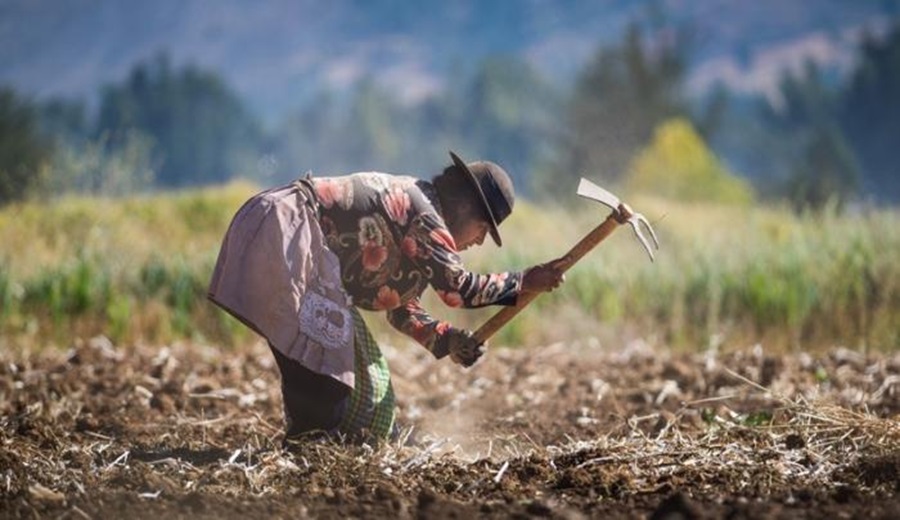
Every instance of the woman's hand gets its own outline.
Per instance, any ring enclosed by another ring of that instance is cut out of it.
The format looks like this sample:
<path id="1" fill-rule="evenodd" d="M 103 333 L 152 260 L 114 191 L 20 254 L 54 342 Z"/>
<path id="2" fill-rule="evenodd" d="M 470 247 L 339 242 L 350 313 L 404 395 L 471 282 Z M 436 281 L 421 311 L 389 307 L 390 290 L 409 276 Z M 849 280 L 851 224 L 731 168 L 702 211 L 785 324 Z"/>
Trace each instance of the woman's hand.
<path id="1" fill-rule="evenodd" d="M 452 361 L 464 367 L 471 367 L 485 352 L 486 348 L 484 343 L 479 341 L 474 337 L 473 333 L 467 330 L 453 328 L 446 333 L 449 344 L 449 354 Z"/>
<path id="2" fill-rule="evenodd" d="M 565 280 L 563 269 L 565 263 L 563 257 L 547 263 L 536 265 L 526 270 L 523 278 L 522 289 L 525 292 L 548 292 L 559 287 Z"/>

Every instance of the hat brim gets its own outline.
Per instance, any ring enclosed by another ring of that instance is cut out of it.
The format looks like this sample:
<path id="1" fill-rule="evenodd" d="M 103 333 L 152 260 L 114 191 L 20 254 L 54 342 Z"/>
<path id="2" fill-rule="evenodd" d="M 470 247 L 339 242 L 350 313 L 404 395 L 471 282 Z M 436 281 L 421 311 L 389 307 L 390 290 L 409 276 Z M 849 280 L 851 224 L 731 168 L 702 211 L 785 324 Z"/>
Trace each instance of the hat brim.
<path id="1" fill-rule="evenodd" d="M 485 211 L 488 216 L 488 223 L 490 227 L 490 233 L 494 241 L 498 246 L 502 246 L 502 242 L 498 228 L 498 224 L 479 182 L 475 175 L 470 171 L 465 162 L 461 160 L 459 156 L 452 151 L 449 152 L 455 166 L 464 174 L 474 188 Z"/>

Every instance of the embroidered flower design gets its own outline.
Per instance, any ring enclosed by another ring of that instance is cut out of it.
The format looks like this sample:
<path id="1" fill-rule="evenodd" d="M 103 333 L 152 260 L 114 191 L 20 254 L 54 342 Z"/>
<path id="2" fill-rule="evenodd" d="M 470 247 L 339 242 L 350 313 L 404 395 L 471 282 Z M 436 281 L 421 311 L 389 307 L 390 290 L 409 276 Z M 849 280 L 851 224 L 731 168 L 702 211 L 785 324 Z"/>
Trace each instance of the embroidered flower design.
<path id="1" fill-rule="evenodd" d="M 430 335 L 430 331 L 423 322 L 413 317 L 411 317 L 405 330 L 414 340 L 423 345 L 427 343 Z"/>
<path id="2" fill-rule="evenodd" d="M 463 301 L 462 297 L 458 292 L 452 291 L 448 291 L 436 290 L 436 292 L 443 302 L 450 307 L 455 308 L 463 306 Z"/>
<path id="3" fill-rule="evenodd" d="M 381 228 L 378 220 L 372 217 L 365 217 L 359 220 L 359 229 L 358 240 L 362 253 L 362 264 L 364 269 L 368 271 L 376 271 L 380 269 L 388 257 L 388 251 L 384 244 L 384 233 Z"/>
<path id="4" fill-rule="evenodd" d="M 456 251 L 457 249 L 455 242 L 452 236 L 447 229 L 442 228 L 438 228 L 431 231 L 429 235 L 432 240 L 437 243 L 452 251 Z"/>
<path id="5" fill-rule="evenodd" d="M 396 308 L 400 305 L 400 297 L 397 291 L 387 286 L 382 286 L 377 293 L 376 299 L 373 303 L 374 310 L 388 310 Z"/>
<path id="6" fill-rule="evenodd" d="M 421 317 L 414 314 L 410 316 L 409 320 L 403 330 L 420 344 L 428 346 L 435 334 L 439 336 L 444 334 L 451 329 L 450 323 L 445 321 L 424 321 Z"/>
<path id="7" fill-rule="evenodd" d="M 413 238 L 409 236 L 403 238 L 401 242 L 401 248 L 404 255 L 410 258 L 416 258 L 418 251 L 418 246 L 417 241 Z"/>
<path id="8" fill-rule="evenodd" d="M 341 199 L 343 195 L 343 185 L 338 181 L 331 179 L 320 179 L 315 182 L 316 193 L 319 203 L 325 208 L 331 208 L 337 200 Z"/>
<path id="9" fill-rule="evenodd" d="M 348 177 L 343 178 L 323 178 L 315 180 L 315 190 L 318 201 L 323 208 L 328 209 L 336 204 L 343 209 L 350 209 L 353 203 L 353 181 Z"/>
<path id="10" fill-rule="evenodd" d="M 364 269 L 368 271 L 378 271 L 382 266 L 388 257 L 388 252 L 387 248 L 370 241 L 362 245 L 362 264 Z"/>
<path id="11" fill-rule="evenodd" d="M 384 198 L 384 204 L 389 217 L 395 222 L 404 227 L 407 222 L 407 216 L 410 205 L 410 198 L 408 194 L 397 186 L 395 186 L 388 191 Z"/>
<path id="12" fill-rule="evenodd" d="M 494 273 L 490 275 L 488 284 L 490 285 L 501 286 L 505 285 L 506 282 L 509 277 L 509 273 L 505 272 L 501 273 Z"/>
<path id="13" fill-rule="evenodd" d="M 366 216 L 368 217 L 362 217 L 359 221 L 359 229 L 358 242 L 361 244 L 365 244 L 371 242 L 377 245 L 383 245 L 383 233 L 377 220 L 373 217 Z"/>

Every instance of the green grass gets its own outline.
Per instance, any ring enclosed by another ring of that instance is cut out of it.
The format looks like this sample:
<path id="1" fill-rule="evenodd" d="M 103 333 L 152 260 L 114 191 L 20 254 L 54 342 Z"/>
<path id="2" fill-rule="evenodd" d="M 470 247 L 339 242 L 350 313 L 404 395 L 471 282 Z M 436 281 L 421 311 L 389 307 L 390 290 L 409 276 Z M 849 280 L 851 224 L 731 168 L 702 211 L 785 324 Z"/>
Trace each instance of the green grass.
<path id="1" fill-rule="evenodd" d="M 627 227 L 623 227 L 571 269 L 562 288 L 540 298 L 491 340 L 493 344 L 528 345 L 592 338 L 614 345 L 637 338 L 679 348 L 704 348 L 712 343 L 741 347 L 761 341 L 769 348 L 825 348 L 840 345 L 854 348 L 897 349 L 900 340 L 900 212 L 883 210 L 843 215 L 796 216 L 785 209 L 765 207 L 745 208 L 680 203 L 639 197 L 630 202 L 652 220 L 662 243 L 655 264 L 649 261 Z M 104 334 L 116 341 L 171 341 L 189 339 L 230 345 L 254 340 L 254 335 L 206 301 L 206 287 L 221 239 L 233 214 L 255 188 L 244 183 L 211 189 L 124 199 L 63 198 L 47 204 L 13 205 L 0 210 L 0 335 L 6 342 L 68 345 L 74 337 Z M 521 203 L 502 229 L 505 245 L 501 250 L 491 245 L 463 254 L 470 269 L 482 271 L 518 269 L 562 255 L 609 212 L 575 197 L 568 208 L 545 208 Z M 430 294 L 424 299 L 435 315 L 475 329 L 497 309 L 449 310 Z M 382 317 L 368 312 L 367 319 L 377 336 L 391 342 L 406 341 L 388 328 Z"/>

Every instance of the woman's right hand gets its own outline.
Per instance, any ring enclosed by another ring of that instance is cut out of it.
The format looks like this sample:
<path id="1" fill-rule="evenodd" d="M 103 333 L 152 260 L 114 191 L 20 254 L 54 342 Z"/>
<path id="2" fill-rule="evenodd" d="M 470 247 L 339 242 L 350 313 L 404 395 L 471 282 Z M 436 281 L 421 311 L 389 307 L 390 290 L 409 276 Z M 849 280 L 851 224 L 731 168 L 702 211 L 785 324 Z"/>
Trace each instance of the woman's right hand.
<path id="1" fill-rule="evenodd" d="M 543 264 L 539 264 L 525 270 L 522 286 L 523 292 L 548 292 L 558 288 L 565 280 L 564 269 L 565 261 L 563 257 Z"/>

